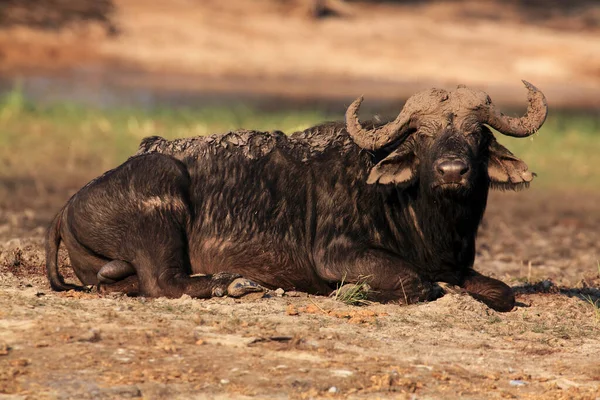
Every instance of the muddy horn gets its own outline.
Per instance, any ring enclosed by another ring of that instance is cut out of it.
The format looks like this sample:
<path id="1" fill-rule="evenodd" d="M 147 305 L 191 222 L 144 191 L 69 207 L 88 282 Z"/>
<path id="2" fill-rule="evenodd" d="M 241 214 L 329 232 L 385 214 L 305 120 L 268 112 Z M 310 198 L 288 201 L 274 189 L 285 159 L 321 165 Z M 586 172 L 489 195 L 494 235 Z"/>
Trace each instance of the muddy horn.
<path id="1" fill-rule="evenodd" d="M 484 110 L 480 120 L 505 135 L 515 137 L 527 137 L 535 133 L 541 127 L 545 120 L 548 112 L 548 108 L 546 99 L 543 93 L 530 83 L 524 80 L 522 81 L 528 90 L 528 107 L 525 115 L 519 118 L 509 117 L 496 110 L 490 100 L 489 106 Z"/>
<path id="2" fill-rule="evenodd" d="M 377 150 L 389 144 L 398 139 L 407 132 L 410 125 L 412 113 L 404 108 L 395 120 L 390 122 L 384 126 L 376 127 L 372 129 L 365 129 L 361 124 L 358 118 L 358 111 L 363 99 L 362 95 L 352 103 L 348 108 L 345 115 L 346 121 L 346 127 L 349 134 L 357 145 L 363 148 L 371 150 Z"/>

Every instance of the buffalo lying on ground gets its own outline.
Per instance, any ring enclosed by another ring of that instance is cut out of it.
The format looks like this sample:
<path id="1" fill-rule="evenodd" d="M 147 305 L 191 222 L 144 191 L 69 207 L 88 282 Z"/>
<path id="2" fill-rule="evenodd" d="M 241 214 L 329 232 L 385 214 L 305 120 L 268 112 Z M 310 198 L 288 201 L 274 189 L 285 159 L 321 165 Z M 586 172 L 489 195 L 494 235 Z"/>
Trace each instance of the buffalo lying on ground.
<path id="1" fill-rule="evenodd" d="M 518 189 L 528 185 L 533 177 L 526 164 L 497 142 L 486 124 L 506 135 L 525 138 L 538 130 L 547 116 L 546 100 L 541 92 L 525 81 L 529 93 L 527 114 L 520 118 L 508 117 L 497 111 L 487 94 L 460 86 L 452 92 L 436 89 L 420 92 L 409 99 L 396 119 L 388 123 L 359 123 L 357 115 L 362 99 L 358 99 L 347 109 L 346 122 L 325 123 L 291 135 L 242 130 L 226 134 L 169 141 L 156 136 L 143 140 L 137 154 L 120 166 L 95 179 L 73 196 L 53 221 L 47 235 L 47 272 L 52 287 L 58 291 L 78 288 L 64 282 L 58 271 L 57 252 L 61 240 L 65 243 L 77 278 L 85 285 L 98 285 L 102 291 L 121 291 L 154 297 L 242 295 L 265 287 L 328 294 L 341 282 L 368 281 L 375 300 L 409 303 L 434 299 L 438 294 L 435 281 L 457 285 L 496 310 L 509 311 L 515 304 L 511 288 L 500 281 L 481 275 L 473 269 L 476 233 L 486 206 L 489 188 Z"/>

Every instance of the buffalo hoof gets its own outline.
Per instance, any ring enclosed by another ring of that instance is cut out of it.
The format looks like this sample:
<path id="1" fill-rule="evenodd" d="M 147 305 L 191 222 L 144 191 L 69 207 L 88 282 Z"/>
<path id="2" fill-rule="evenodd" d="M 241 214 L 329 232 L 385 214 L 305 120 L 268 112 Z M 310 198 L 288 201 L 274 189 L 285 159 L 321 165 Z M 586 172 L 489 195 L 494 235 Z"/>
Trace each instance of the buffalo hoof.
<path id="1" fill-rule="evenodd" d="M 499 280 L 482 275 L 472 269 L 469 273 L 462 286 L 471 296 L 485 304 L 496 311 L 503 312 L 511 311 L 515 305 L 515 296 L 513 290 L 507 285 Z"/>
<path id="2" fill-rule="evenodd" d="M 250 293 L 263 292 L 266 290 L 261 286 L 252 281 L 245 278 L 236 278 L 227 288 L 227 295 L 233 297 L 241 297 Z"/>
<path id="3" fill-rule="evenodd" d="M 434 282 L 428 290 L 426 294 L 427 297 L 426 297 L 425 301 L 434 301 L 442 297 L 446 294 L 446 292 L 445 288 L 439 285 L 438 283 Z"/>
<path id="4" fill-rule="evenodd" d="M 240 297 L 252 293 L 263 292 L 266 290 L 251 280 L 244 278 L 240 275 L 226 272 L 220 272 L 211 276 L 211 283 L 212 289 L 211 293 L 212 297 L 222 297 L 227 295 L 233 297 Z"/>

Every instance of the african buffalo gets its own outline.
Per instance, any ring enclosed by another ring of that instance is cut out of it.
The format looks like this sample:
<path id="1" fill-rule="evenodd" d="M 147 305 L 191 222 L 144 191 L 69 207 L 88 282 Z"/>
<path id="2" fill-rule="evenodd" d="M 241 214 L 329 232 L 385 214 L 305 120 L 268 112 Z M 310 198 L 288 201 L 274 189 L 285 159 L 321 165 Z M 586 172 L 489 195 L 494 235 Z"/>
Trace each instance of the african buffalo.
<path id="1" fill-rule="evenodd" d="M 456 284 L 494 309 L 506 312 L 514 307 L 514 296 L 510 287 L 500 281 L 479 274 L 473 269 L 476 234 L 486 206 L 489 188 L 516 189 L 528 186 L 533 177 L 526 164 L 497 142 L 487 125 L 508 136 L 527 137 L 537 131 L 546 119 L 547 107 L 544 95 L 532 85 L 524 81 L 529 93 L 527 114 L 520 118 L 508 117 L 497 111 L 486 93 L 460 86 L 454 91 L 431 89 L 411 96 L 394 122 L 361 124 L 357 117 L 362 98 L 355 101 L 346 111 L 346 122 L 325 123 L 288 136 L 276 131 L 268 133 L 244 130 L 224 134 L 168 141 L 159 137 L 144 138 L 136 155 L 118 167 L 89 183 L 70 199 L 51 224 L 47 236 L 47 272 L 52 287 L 57 290 L 75 289 L 58 274 L 57 253 L 61 238 L 67 248 L 73 269 L 81 282 L 108 291 L 116 290 L 154 297 L 241 295 L 265 287 L 328 294 L 341 282 L 369 281 L 375 300 L 409 303 L 434 299 L 439 293 L 434 282 Z"/>

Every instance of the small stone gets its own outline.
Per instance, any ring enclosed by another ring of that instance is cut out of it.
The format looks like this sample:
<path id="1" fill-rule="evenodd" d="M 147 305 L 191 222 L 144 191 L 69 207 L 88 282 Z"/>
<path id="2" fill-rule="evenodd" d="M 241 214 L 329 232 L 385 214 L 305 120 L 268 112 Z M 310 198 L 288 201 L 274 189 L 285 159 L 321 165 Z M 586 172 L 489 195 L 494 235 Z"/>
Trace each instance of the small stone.
<path id="1" fill-rule="evenodd" d="M 90 330 L 81 336 L 78 340 L 80 342 L 92 342 L 92 343 L 100 341 L 101 339 L 100 331 L 96 329 L 90 329 Z"/>
<path id="2" fill-rule="evenodd" d="M 339 391 L 337 387 L 333 386 L 328 389 L 328 393 L 338 393 L 338 391 Z"/>
<path id="3" fill-rule="evenodd" d="M 279 288 L 275 290 L 274 293 L 277 297 L 281 297 L 283 296 L 285 292 L 284 289 L 280 288 Z"/>
<path id="4" fill-rule="evenodd" d="M 513 386 L 518 387 L 523 386 L 527 384 L 528 383 L 522 380 L 511 380 L 509 383 L 510 386 Z"/>
<path id="5" fill-rule="evenodd" d="M 292 304 L 291 304 L 286 307 L 286 314 L 292 316 L 298 315 L 299 313 L 295 306 Z"/>
<path id="6" fill-rule="evenodd" d="M 118 398 L 122 399 L 131 398 L 138 398 L 142 396 L 140 389 L 134 385 L 125 385 L 121 386 L 117 386 L 105 388 L 99 388 L 94 390 L 90 393 L 93 398 Z"/>
<path id="7" fill-rule="evenodd" d="M 115 359 L 121 363 L 126 364 L 132 362 L 132 358 L 130 352 L 129 353 L 126 349 L 120 348 L 118 348 L 115 352 L 116 356 L 113 356 L 114 358 Z"/>
<path id="8" fill-rule="evenodd" d="M 197 345 L 201 345 L 205 344 L 205 341 L 203 339 L 199 339 L 194 343 Z"/>
<path id="9" fill-rule="evenodd" d="M 6 242 L 5 243 L 5 247 L 11 250 L 13 249 L 22 247 L 21 244 L 21 240 L 17 238 L 14 238 Z"/>
<path id="10" fill-rule="evenodd" d="M 25 359 L 14 359 L 9 362 L 10 364 L 11 365 L 17 367 L 24 367 L 29 365 L 30 364 L 29 360 Z"/>
<path id="11" fill-rule="evenodd" d="M 339 377 L 344 377 L 344 378 L 352 376 L 354 374 L 352 371 L 348 370 L 339 369 L 337 370 L 333 370 L 331 371 L 332 375 Z"/>
<path id="12" fill-rule="evenodd" d="M 221 384 L 225 385 L 230 383 L 230 380 L 226 379 L 221 379 L 220 382 Z"/>
<path id="13" fill-rule="evenodd" d="M 305 311 L 306 313 L 315 314 L 323 312 L 323 310 L 316 305 L 314 304 L 310 304 L 305 307 Z"/>
<path id="14" fill-rule="evenodd" d="M 14 394 L 0 394 L 0 400 L 27 400 L 28 397 Z"/>
<path id="15" fill-rule="evenodd" d="M 564 379 L 557 379 L 555 383 L 558 388 L 562 390 L 567 390 L 573 387 L 579 387 L 580 385 L 573 381 L 566 379 L 562 378 Z"/>
<path id="16" fill-rule="evenodd" d="M 285 293 L 287 297 L 308 297 L 308 294 L 303 292 L 293 291 L 289 291 Z"/>

